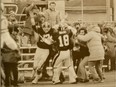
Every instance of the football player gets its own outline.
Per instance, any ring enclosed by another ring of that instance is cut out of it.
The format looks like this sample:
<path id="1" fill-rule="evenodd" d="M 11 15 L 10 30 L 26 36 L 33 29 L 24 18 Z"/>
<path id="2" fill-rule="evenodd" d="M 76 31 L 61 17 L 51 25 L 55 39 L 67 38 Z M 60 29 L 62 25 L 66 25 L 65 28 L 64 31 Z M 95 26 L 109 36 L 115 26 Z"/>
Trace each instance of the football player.
<path id="1" fill-rule="evenodd" d="M 73 34 L 71 30 L 71 27 L 69 26 L 65 23 L 61 23 L 60 25 L 59 23 L 58 29 L 54 29 L 57 30 L 56 35 L 53 36 L 53 38 L 57 43 L 58 48 L 59 52 L 59 57 L 58 55 L 55 59 L 54 57 L 53 64 L 54 68 L 53 72 L 54 71 L 53 77 L 52 81 L 53 79 L 53 84 L 60 84 L 61 82 L 59 78 L 62 71 L 62 64 L 65 63 L 63 64 L 67 67 L 69 75 L 69 83 L 76 83 L 76 79 L 77 77 L 73 67 L 73 62 L 71 56 L 71 50 L 69 49 L 72 49 L 72 43 L 71 38 Z"/>
<path id="2" fill-rule="evenodd" d="M 51 27 L 51 25 L 47 22 L 42 23 L 40 26 L 36 25 L 34 18 L 34 16 L 31 12 L 31 21 L 33 30 L 38 34 L 37 48 L 36 51 L 34 58 L 34 73 L 36 74 L 35 79 L 31 82 L 34 84 L 36 84 L 38 82 L 40 71 L 41 73 L 41 67 L 42 69 L 43 65 L 47 58 L 49 54 L 49 50 L 53 42 L 52 38 L 53 30 Z"/>

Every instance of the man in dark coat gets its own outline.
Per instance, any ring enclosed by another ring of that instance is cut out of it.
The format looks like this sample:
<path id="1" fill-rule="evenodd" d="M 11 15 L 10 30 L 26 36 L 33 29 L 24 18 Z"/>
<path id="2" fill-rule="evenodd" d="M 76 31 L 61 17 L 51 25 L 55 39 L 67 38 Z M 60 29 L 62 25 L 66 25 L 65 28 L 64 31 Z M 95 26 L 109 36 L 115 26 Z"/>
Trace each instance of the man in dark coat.
<path id="1" fill-rule="evenodd" d="M 13 78 L 12 83 L 13 86 L 17 86 L 18 82 L 18 68 L 17 70 L 18 61 L 20 60 L 20 56 L 18 51 L 17 50 L 13 50 L 9 49 L 5 44 L 4 47 L 1 49 L 2 59 L 3 64 L 4 68 L 5 78 L 6 76 L 5 81 L 5 86 L 8 87 L 11 85 L 10 81 L 11 83 L 11 72 L 13 74 Z"/>

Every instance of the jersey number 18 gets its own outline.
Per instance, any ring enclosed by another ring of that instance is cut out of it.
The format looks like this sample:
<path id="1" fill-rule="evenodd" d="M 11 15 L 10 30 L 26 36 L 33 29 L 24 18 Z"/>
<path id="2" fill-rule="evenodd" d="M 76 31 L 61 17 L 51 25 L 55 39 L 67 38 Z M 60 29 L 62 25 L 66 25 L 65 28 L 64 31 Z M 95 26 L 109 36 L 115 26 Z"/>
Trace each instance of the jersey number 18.
<path id="1" fill-rule="evenodd" d="M 70 45 L 69 44 L 69 36 L 67 35 L 62 35 L 64 36 L 59 36 L 58 40 L 59 38 L 59 46 L 62 47 Z"/>

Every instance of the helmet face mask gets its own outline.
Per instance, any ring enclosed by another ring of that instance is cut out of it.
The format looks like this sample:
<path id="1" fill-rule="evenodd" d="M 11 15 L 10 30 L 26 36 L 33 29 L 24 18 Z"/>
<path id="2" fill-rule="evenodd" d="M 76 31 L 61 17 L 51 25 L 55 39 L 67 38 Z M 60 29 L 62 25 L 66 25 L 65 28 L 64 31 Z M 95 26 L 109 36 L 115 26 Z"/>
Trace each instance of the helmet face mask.
<path id="1" fill-rule="evenodd" d="M 46 33 L 50 31 L 51 27 L 50 23 L 46 22 L 45 21 L 42 25 L 42 28 L 44 31 Z"/>

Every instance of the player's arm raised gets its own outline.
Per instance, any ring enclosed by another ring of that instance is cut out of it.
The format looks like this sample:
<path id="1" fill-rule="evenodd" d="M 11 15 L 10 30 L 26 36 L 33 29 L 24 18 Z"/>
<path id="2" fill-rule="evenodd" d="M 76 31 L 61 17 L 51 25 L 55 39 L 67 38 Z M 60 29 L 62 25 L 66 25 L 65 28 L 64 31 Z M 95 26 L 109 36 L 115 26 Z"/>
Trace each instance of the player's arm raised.
<path id="1" fill-rule="evenodd" d="M 28 13 L 30 14 L 32 27 L 35 32 L 38 33 L 36 27 L 36 25 L 33 12 L 31 11 Z"/>
<path id="2" fill-rule="evenodd" d="M 24 9 L 27 11 L 33 10 L 31 9 L 35 6 L 33 2 L 32 4 Z"/>
<path id="3" fill-rule="evenodd" d="M 33 25 L 35 25 L 34 15 L 32 11 L 29 12 L 31 19 L 32 26 Z"/>

